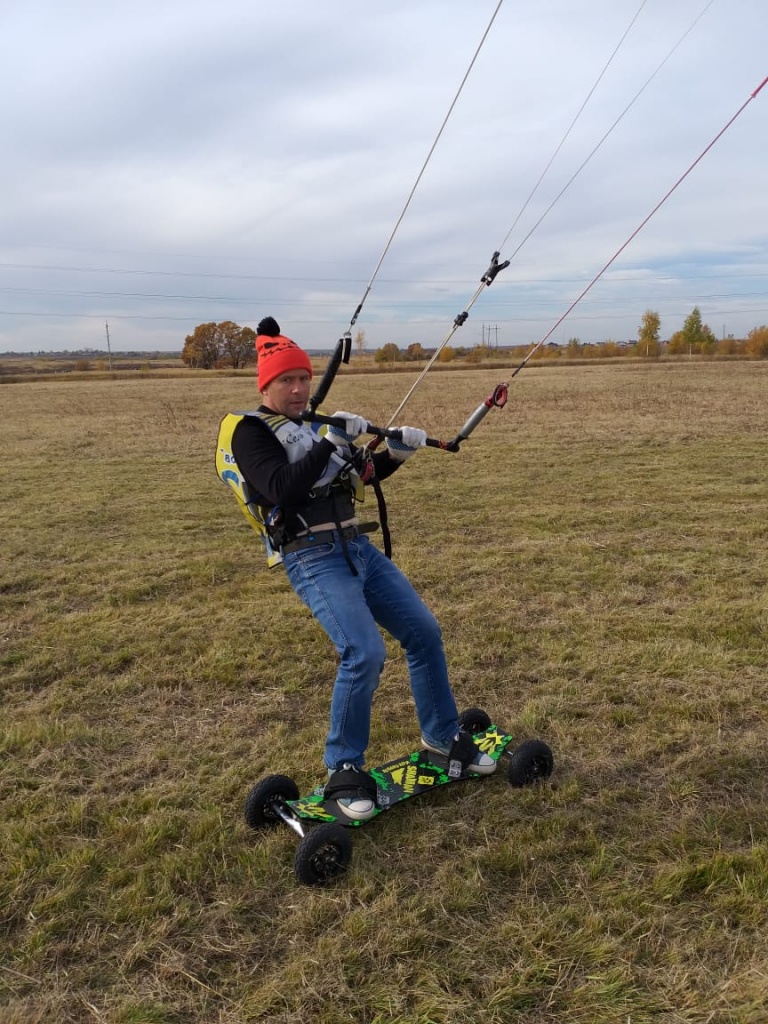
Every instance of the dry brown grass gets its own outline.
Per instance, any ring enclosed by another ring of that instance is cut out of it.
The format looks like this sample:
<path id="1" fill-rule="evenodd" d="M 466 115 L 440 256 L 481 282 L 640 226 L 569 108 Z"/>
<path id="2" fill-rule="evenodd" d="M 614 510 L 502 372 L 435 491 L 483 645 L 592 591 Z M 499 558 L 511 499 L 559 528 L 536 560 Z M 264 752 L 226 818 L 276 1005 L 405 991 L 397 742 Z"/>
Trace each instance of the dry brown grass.
<path id="1" fill-rule="evenodd" d="M 329 647 L 279 574 L 263 570 L 257 544 L 213 470 L 213 441 L 221 414 L 257 404 L 250 378 L 129 379 L 34 383 L 0 388 L 0 495 L 3 510 L 0 651 L 2 693 L 0 919 L 0 1005 L 3 1024 L 100 1021 L 121 1024 L 362 1022 L 366 1024 L 696 1022 L 756 1024 L 765 1020 L 768 851 L 766 720 L 768 366 L 756 363 L 598 366 L 524 371 L 514 382 L 506 410 L 493 410 L 459 454 L 422 452 L 387 485 L 396 556 L 440 617 L 459 702 L 482 705 L 517 735 L 544 737 L 555 750 L 556 772 L 548 786 L 518 793 L 497 778 L 412 803 L 355 833 L 355 858 L 349 876 L 328 892 L 297 888 L 292 869 L 293 835 L 285 829 L 256 839 L 241 822 L 242 798 L 259 775 L 286 770 L 304 787 L 317 780 L 333 665 Z M 428 376 L 403 418 L 449 437 L 500 378 L 484 369 Z M 416 728 L 400 652 L 392 647 L 376 705 L 371 758 L 394 756 L 413 746 Z M 340 379 L 329 406 L 360 410 L 373 421 L 387 419 L 408 383 L 398 374 Z"/>

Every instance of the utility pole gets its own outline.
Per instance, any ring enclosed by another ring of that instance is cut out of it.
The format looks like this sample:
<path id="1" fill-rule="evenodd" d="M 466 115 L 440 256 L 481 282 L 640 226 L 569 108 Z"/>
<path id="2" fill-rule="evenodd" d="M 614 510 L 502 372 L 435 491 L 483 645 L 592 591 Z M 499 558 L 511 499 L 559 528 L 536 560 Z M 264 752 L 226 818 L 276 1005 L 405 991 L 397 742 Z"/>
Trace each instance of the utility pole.
<path id="1" fill-rule="evenodd" d="M 482 334 L 482 340 L 481 344 L 483 348 L 491 348 L 491 341 L 492 331 L 494 334 L 494 346 L 492 347 L 498 348 L 498 325 L 487 325 L 487 334 L 486 331 L 486 324 L 481 324 Z"/>
<path id="2" fill-rule="evenodd" d="M 112 363 L 111 350 L 109 330 L 108 326 L 108 322 L 105 322 L 106 333 L 106 337 L 108 353 L 108 364 L 110 372 L 112 371 Z"/>

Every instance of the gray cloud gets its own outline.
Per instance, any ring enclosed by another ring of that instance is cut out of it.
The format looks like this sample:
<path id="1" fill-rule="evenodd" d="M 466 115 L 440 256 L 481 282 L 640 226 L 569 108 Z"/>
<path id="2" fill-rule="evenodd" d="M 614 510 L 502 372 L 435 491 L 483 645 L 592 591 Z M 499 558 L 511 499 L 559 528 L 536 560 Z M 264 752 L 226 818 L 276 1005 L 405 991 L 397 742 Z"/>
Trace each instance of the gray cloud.
<path id="1" fill-rule="evenodd" d="M 269 311 L 307 343 L 327 347 L 348 324 L 497 3 L 448 0 L 401 1 L 361 8 L 349 0 L 256 5 L 234 0 L 218 3 L 33 3 L 0 13 L 0 55 L 8 83 L 0 99 L 0 126 L 7 156 L 0 166 L 0 350 L 100 347 L 107 318 L 119 348 L 178 349 L 197 322 L 228 318 L 252 324 Z M 481 320 L 498 322 L 500 343 L 536 341 L 623 243 L 768 73 L 764 53 L 768 13 L 763 0 L 715 1 L 660 70 L 660 64 L 706 5 L 704 0 L 648 1 L 501 254 L 512 253 L 606 132 L 611 133 L 473 312 L 463 338 L 476 341 Z M 373 346 L 387 341 L 436 343 L 462 308 L 639 6 L 639 0 L 594 0 L 588 11 L 565 0 L 502 6 L 389 252 L 359 322 Z M 644 308 L 660 309 L 664 333 L 675 331 L 695 303 L 719 334 L 721 323 L 737 335 L 768 320 L 767 87 L 690 175 L 554 337 L 633 337 Z"/>

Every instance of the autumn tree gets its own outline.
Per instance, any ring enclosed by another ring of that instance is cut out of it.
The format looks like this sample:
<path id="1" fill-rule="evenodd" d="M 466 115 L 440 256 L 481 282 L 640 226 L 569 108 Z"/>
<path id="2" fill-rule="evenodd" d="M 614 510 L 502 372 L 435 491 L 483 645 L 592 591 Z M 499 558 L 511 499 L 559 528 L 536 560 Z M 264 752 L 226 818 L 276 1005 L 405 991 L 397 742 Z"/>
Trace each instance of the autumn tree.
<path id="1" fill-rule="evenodd" d="M 471 347 L 464 358 L 467 363 L 475 364 L 484 360 L 489 354 L 489 350 L 485 344 L 482 344 Z"/>
<path id="2" fill-rule="evenodd" d="M 212 322 L 198 325 L 191 335 L 186 336 L 181 361 L 194 368 L 211 369 L 221 365 L 228 365 L 234 368 L 241 368 L 256 360 L 255 343 L 256 334 L 250 327 L 241 327 L 230 320 L 217 324 Z"/>
<path id="3" fill-rule="evenodd" d="M 358 330 L 355 335 L 354 340 L 355 348 L 358 356 L 362 356 L 364 352 L 366 341 L 365 331 L 361 330 Z"/>
<path id="4" fill-rule="evenodd" d="M 181 360 L 187 365 L 195 368 L 208 369 L 214 368 L 219 358 L 218 345 L 216 331 L 217 325 L 212 322 L 198 325 L 191 335 L 186 336 Z"/>
<path id="5" fill-rule="evenodd" d="M 763 359 L 768 358 L 768 326 L 762 325 L 751 330 L 747 336 L 746 347 L 747 354 L 753 358 Z"/>
<path id="6" fill-rule="evenodd" d="M 601 346 L 603 356 L 609 358 L 621 357 L 623 354 L 623 350 L 617 342 L 611 339 L 607 339 Z"/>
<path id="7" fill-rule="evenodd" d="M 658 357 L 660 353 L 660 315 L 656 312 L 649 309 L 643 315 L 638 332 L 638 340 L 636 349 L 639 354 L 648 357 Z"/>
<path id="8" fill-rule="evenodd" d="M 712 352 L 716 345 L 716 338 L 710 327 L 702 322 L 702 316 L 699 308 L 695 307 L 683 324 L 683 334 L 690 350 L 695 349 L 702 353 Z"/>
<path id="9" fill-rule="evenodd" d="M 410 361 L 417 361 L 425 359 L 427 355 L 421 343 L 418 342 L 409 344 L 406 350 L 406 359 Z"/>
<path id="10" fill-rule="evenodd" d="M 716 350 L 718 355 L 738 355 L 743 354 L 746 350 L 746 341 L 736 339 L 731 333 L 728 336 L 718 341 Z"/>
<path id="11" fill-rule="evenodd" d="M 236 369 L 243 368 L 256 359 L 255 341 L 257 333 L 249 327 L 241 327 L 232 321 L 226 321 L 218 325 L 220 349 L 219 360 L 227 363 Z"/>
<path id="12" fill-rule="evenodd" d="M 677 330 L 670 337 L 667 344 L 667 350 L 669 354 L 681 354 L 684 350 L 684 344 L 682 330 Z"/>
<path id="13" fill-rule="evenodd" d="M 399 361 L 402 357 L 401 351 L 397 345 L 393 343 L 388 343 L 377 350 L 375 357 L 375 362 L 380 365 L 387 363 Z"/>
<path id="14" fill-rule="evenodd" d="M 716 339 L 710 327 L 703 323 L 699 307 L 695 307 L 684 322 L 682 330 L 676 333 L 670 338 L 669 351 L 674 354 L 689 354 L 698 353 L 707 354 L 713 352 L 716 345 Z"/>

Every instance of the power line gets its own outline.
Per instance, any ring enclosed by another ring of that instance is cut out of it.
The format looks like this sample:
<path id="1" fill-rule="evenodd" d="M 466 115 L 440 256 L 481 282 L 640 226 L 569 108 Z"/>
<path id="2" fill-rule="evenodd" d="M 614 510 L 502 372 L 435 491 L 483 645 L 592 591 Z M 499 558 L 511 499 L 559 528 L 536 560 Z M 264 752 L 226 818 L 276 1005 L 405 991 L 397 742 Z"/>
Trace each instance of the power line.
<path id="1" fill-rule="evenodd" d="M 0 287 L 0 293 L 12 295 L 38 295 L 54 298 L 85 298 L 142 301 L 221 304 L 257 309 L 267 302 L 275 308 L 287 307 L 293 309 L 304 307 L 338 307 L 339 299 L 322 299 L 304 300 L 264 298 L 254 296 L 244 297 L 220 295 L 190 295 L 166 293 L 138 293 L 33 289 Z M 701 302 L 726 299 L 741 300 L 764 296 L 765 290 L 733 292 L 703 292 L 692 286 L 684 294 L 663 294 L 661 302 L 692 301 Z M 441 296 L 433 299 L 426 298 L 414 301 L 376 298 L 372 302 L 372 308 L 379 310 L 416 310 L 427 311 L 447 306 L 451 300 Z M 495 299 L 490 305 L 494 309 L 559 305 L 563 296 L 558 295 L 530 295 L 506 299 Z M 642 294 L 628 294 L 624 296 L 605 296 L 589 298 L 592 305 L 602 305 L 619 302 L 628 303 L 640 302 L 651 306 L 660 304 L 657 297 L 648 297 L 656 282 L 643 278 L 644 288 Z M 39 311 L 40 315 L 45 315 L 45 311 Z M 583 284 L 583 281 L 570 283 Z"/>
<path id="2" fill-rule="evenodd" d="M 104 312 L 91 313 L 77 312 L 0 310 L 0 316 L 15 316 L 43 318 L 47 317 L 81 319 L 104 319 Z M 180 322 L 189 322 L 194 319 L 194 315 L 176 316 L 118 313 L 111 312 L 108 317 L 112 320 L 138 320 Z M 586 322 L 606 320 L 622 321 L 627 320 L 636 320 L 639 314 L 635 311 L 631 312 L 616 312 L 574 316 L 569 317 L 569 322 Z M 702 311 L 702 315 L 707 317 L 768 313 L 768 307 L 750 307 L 736 308 L 732 307 Z M 547 323 L 550 318 L 542 314 L 541 316 L 499 317 L 497 323 L 501 325 L 509 325 L 529 323 Z M 293 322 L 298 326 L 317 325 L 329 326 L 333 321 L 315 319 L 297 319 Z M 414 327 L 442 323 L 443 319 L 436 316 L 421 318 L 413 323 Z M 663 317 L 688 316 L 690 309 L 672 311 L 662 308 L 656 311 Z M 410 321 L 396 320 L 378 320 L 378 325 L 383 327 L 394 325 L 405 327 L 411 326 Z M 254 315 L 262 315 L 261 310 Z"/>
<path id="3" fill-rule="evenodd" d="M 236 275 L 207 272 L 140 270 L 117 268 L 98 268 L 35 264 L 0 263 L 0 268 L 40 271 L 126 275 L 254 281 L 289 283 L 339 284 L 357 285 L 364 282 L 359 278 L 330 278 L 315 276 L 304 276 Z M 381 278 L 380 283 L 398 285 L 405 284 L 465 287 L 476 282 L 474 278 L 417 278 L 410 276 L 406 278 Z M 512 277 L 508 275 L 505 284 L 579 284 L 587 280 L 586 276 L 561 278 L 557 277 L 536 278 L 524 277 Z M 604 280 L 604 285 L 636 281 L 649 281 L 686 280 L 685 274 L 671 275 L 666 274 L 650 278 L 646 275 L 614 277 Z M 746 278 L 768 278 L 768 272 L 746 272 L 740 269 L 735 274 L 697 274 L 695 279 L 708 280 L 719 280 L 731 277 Z M 62 294 L 93 295 L 130 294 L 142 295 L 146 293 L 116 293 L 97 291 L 58 291 L 54 289 L 39 290 Z M 177 296 L 184 298 L 194 297 L 214 299 L 218 296 Z M 0 287 L 0 291 L 29 290 Z"/>

